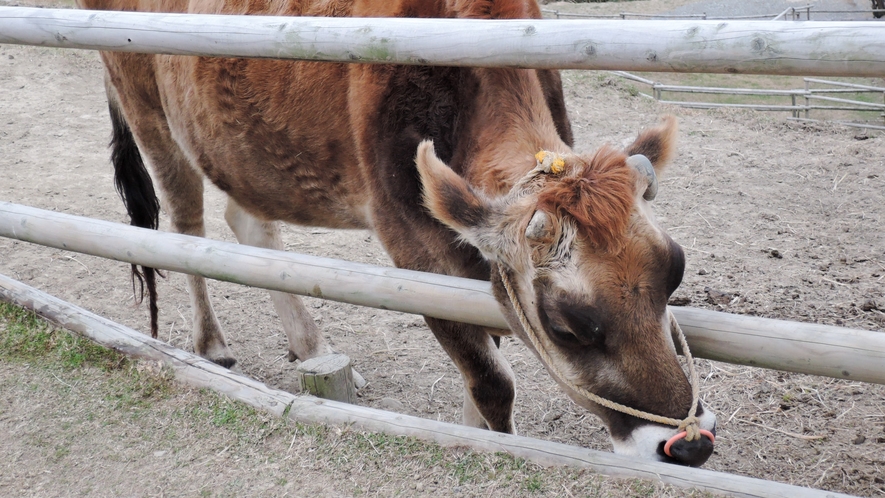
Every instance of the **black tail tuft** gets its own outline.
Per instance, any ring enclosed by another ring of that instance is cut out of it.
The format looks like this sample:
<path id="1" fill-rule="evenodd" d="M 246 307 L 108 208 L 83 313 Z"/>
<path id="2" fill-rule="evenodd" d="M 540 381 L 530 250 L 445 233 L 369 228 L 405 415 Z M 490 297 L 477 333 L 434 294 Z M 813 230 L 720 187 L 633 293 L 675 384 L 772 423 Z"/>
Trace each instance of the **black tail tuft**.
<path id="1" fill-rule="evenodd" d="M 112 161 L 114 168 L 114 180 L 116 188 L 126 208 L 132 226 L 153 229 L 157 229 L 159 224 L 160 203 L 157 197 L 150 177 L 130 129 L 116 102 L 111 98 L 109 104 L 113 132 L 110 144 Z M 153 268 L 142 266 L 140 270 L 137 265 L 132 264 L 132 283 L 134 292 L 137 280 L 139 289 L 137 299 L 139 303 L 143 301 L 145 286 L 148 291 L 151 326 L 151 336 L 156 339 L 158 330 L 158 316 L 156 282 L 157 271 Z"/>

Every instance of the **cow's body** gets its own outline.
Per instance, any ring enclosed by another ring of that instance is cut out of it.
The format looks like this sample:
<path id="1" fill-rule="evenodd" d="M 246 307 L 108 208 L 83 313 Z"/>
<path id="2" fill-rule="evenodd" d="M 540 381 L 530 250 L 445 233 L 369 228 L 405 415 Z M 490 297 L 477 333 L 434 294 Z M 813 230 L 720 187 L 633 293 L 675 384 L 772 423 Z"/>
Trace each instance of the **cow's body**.
<path id="1" fill-rule="evenodd" d="M 202 180 L 204 175 L 230 196 L 226 219 L 242 243 L 281 249 L 276 221 L 335 228 L 372 228 L 398 267 L 487 280 L 498 266 L 510 273 L 523 301 L 540 311 L 530 313 L 539 330 L 577 329 L 591 322 L 626 330 L 602 339 L 610 354 L 595 367 L 601 348 L 577 337 L 547 339 L 549 348 L 579 385 L 598 389 L 615 400 L 671 417 L 685 417 L 691 394 L 671 348 L 665 310 L 666 298 L 681 278 L 681 252 L 647 216 L 636 179 L 621 153 L 607 148 L 595 157 L 570 156 L 572 138 L 557 71 L 369 65 L 102 53 L 115 132 L 114 155 L 117 176 L 135 224 L 153 226 L 156 212 L 137 222 L 139 198 L 151 195 L 142 180 L 126 180 L 136 143 L 160 188 L 175 231 L 203 235 Z M 223 14 L 509 18 L 540 18 L 539 7 L 529 0 L 352 0 L 77 0 L 84 8 Z M 492 337 L 510 332 L 428 318 L 429 326 L 465 377 L 465 423 L 512 433 L 513 375 Z M 297 296 L 271 293 L 290 342 L 290 358 L 306 359 L 331 351 Z M 224 365 L 234 364 L 209 303 L 203 278 L 187 277 L 194 308 L 194 341 L 197 352 Z M 671 133 L 663 128 L 639 138 L 630 151 L 647 153 L 658 168 L 671 152 Z M 625 444 L 643 423 L 584 402 L 605 419 L 617 444 Z M 567 181 L 554 188 L 554 175 L 525 177 L 541 161 L 534 156 L 542 150 L 565 158 Z M 491 276 L 499 297 L 503 295 L 497 272 Z M 604 188 L 603 194 L 588 200 L 586 192 Z M 512 312 L 502 297 L 502 307 L 513 323 Z M 610 373 L 595 371 L 611 361 Z M 659 387 L 637 386 L 653 379 Z M 645 448 L 629 450 L 651 456 Z"/>

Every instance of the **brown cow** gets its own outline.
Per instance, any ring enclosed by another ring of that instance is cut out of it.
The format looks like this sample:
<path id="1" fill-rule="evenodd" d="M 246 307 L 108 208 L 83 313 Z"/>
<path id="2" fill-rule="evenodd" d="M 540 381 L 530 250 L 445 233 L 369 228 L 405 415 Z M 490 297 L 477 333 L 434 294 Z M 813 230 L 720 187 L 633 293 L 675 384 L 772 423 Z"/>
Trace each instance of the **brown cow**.
<path id="1" fill-rule="evenodd" d="M 110 53 L 102 53 L 114 132 L 112 153 L 118 187 L 134 224 L 156 228 L 159 208 L 150 178 L 158 183 L 175 231 L 203 236 L 203 175 L 229 195 L 226 219 L 241 243 L 281 250 L 277 220 L 303 225 L 373 229 L 398 267 L 489 280 L 515 334 L 529 345 L 574 400 L 600 416 L 609 429 L 616 452 L 700 466 L 712 452 L 712 436 L 678 440 L 667 457 L 662 447 L 678 430 L 603 407 L 580 393 L 580 389 L 655 415 L 685 419 L 692 403 L 691 387 L 677 360 L 665 303 L 683 278 L 683 251 L 656 225 L 648 203 L 657 187 L 652 168 L 640 174 L 627 156 L 643 153 L 659 171 L 672 154 L 676 124 L 672 120 L 644 133 L 624 152 L 605 146 L 594 154 L 573 155 L 571 128 L 565 111 L 559 74 L 555 71 L 344 64 Z M 77 0 L 82 8 L 218 14 L 475 18 L 540 18 L 539 6 L 529 0 Z M 497 348 L 498 337 L 512 333 L 426 317 L 428 325 L 462 373 L 465 385 L 464 424 L 512 433 L 515 390 L 512 370 Z M 271 292 L 289 341 L 290 359 L 307 359 L 331 351 L 298 296 Z M 226 367 L 235 364 L 209 301 L 205 279 L 189 275 L 196 352 Z M 699 429 L 714 431 L 716 417 L 698 407 Z M 143 269 L 153 304 L 153 269 Z M 518 314 L 537 337 L 528 341 Z"/>

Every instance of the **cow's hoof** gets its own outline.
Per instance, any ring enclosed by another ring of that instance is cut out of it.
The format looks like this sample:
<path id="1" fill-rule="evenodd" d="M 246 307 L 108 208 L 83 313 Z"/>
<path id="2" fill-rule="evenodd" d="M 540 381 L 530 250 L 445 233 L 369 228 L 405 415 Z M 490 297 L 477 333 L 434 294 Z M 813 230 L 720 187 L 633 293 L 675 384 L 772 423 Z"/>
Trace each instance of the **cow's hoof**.
<path id="1" fill-rule="evenodd" d="M 298 360 L 299 359 L 297 355 L 297 354 L 290 350 L 291 351 L 288 351 L 287 357 L 289 362 L 294 362 Z"/>
<path id="2" fill-rule="evenodd" d="M 235 358 L 227 357 L 222 358 L 212 359 L 211 361 L 223 367 L 230 369 L 238 362 Z"/>
<path id="3" fill-rule="evenodd" d="M 354 369 L 352 369 L 352 374 L 354 385 L 357 390 L 361 389 L 367 385 L 368 383 L 362 375 Z"/>

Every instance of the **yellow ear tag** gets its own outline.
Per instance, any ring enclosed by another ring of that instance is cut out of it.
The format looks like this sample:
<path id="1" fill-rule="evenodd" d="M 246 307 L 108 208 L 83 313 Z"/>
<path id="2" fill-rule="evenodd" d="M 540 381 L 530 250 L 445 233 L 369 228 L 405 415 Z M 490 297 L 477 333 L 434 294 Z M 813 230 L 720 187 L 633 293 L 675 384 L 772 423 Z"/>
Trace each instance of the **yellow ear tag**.
<path id="1" fill-rule="evenodd" d="M 564 169 L 565 164 L 563 158 L 557 157 L 552 163 L 550 169 L 552 173 L 557 174 L 561 173 Z"/>
<path id="2" fill-rule="evenodd" d="M 535 155 L 535 157 L 538 162 L 538 166 L 547 172 L 558 174 L 564 170 L 565 162 L 558 154 L 542 150 Z"/>

